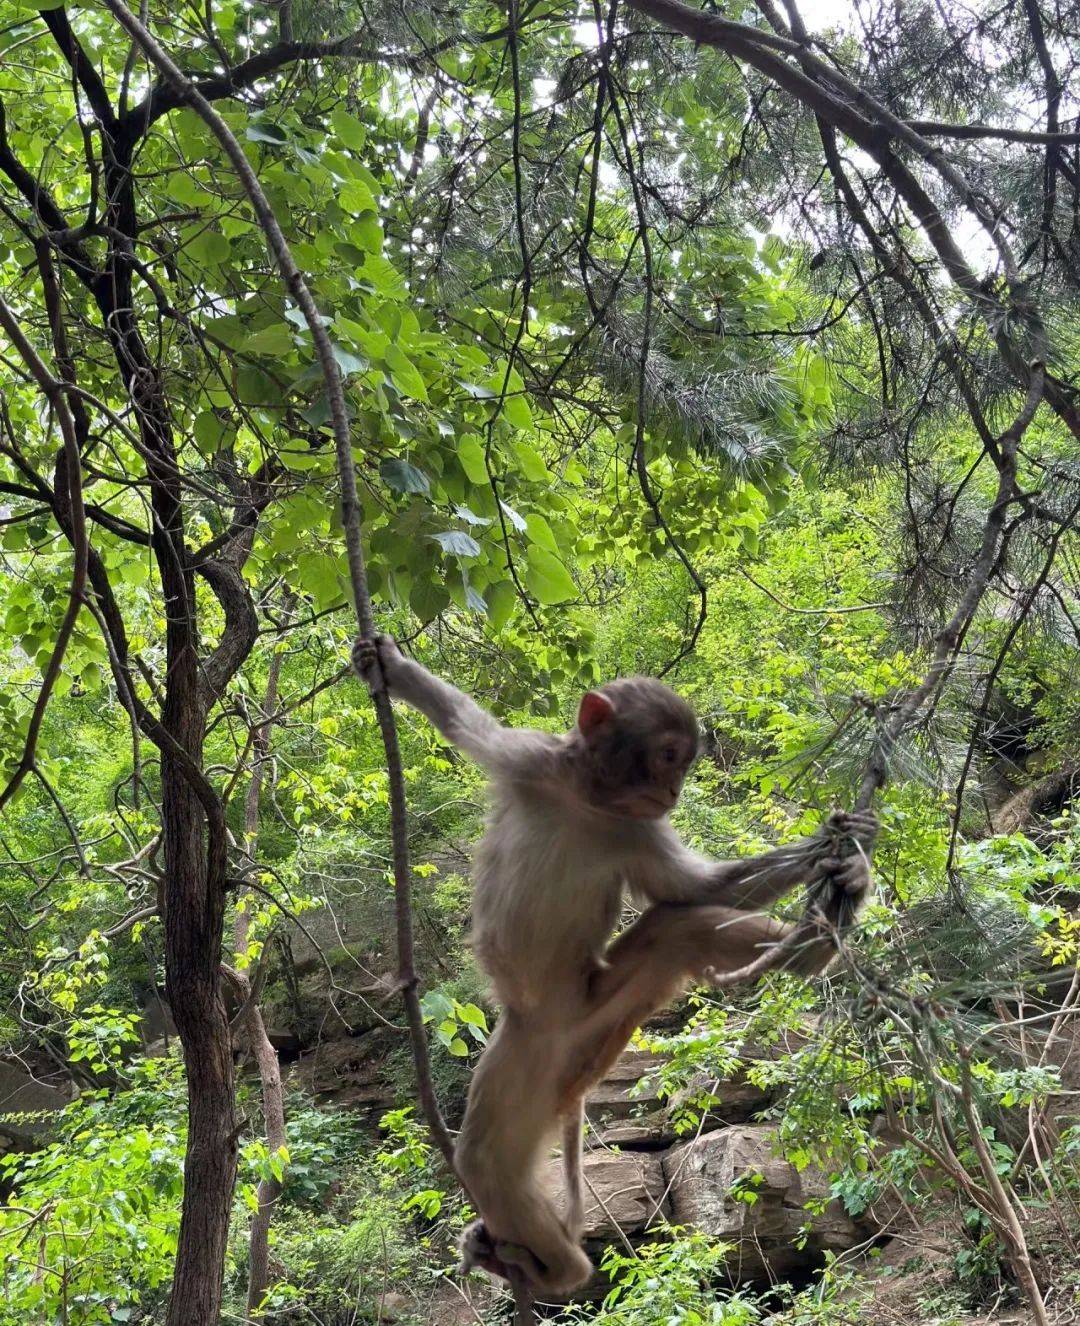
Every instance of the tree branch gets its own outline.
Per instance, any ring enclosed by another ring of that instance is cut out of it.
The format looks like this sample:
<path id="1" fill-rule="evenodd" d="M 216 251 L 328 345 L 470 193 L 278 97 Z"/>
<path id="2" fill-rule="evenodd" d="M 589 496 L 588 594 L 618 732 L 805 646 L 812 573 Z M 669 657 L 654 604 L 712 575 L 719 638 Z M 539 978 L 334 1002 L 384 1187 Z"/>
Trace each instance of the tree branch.
<path id="1" fill-rule="evenodd" d="M 74 560 L 67 604 L 30 718 L 19 763 L 0 794 L 0 811 L 13 796 L 29 773 L 36 768 L 36 752 L 42 722 L 82 605 L 87 579 L 89 549 L 81 483 L 81 462 L 75 422 L 62 385 L 49 370 L 25 336 L 17 319 L 5 301 L 0 297 L 0 325 L 21 357 L 57 416 L 63 440 L 61 459 L 57 464 L 58 478 L 57 501 L 63 501 L 68 517 Z M 49 313 L 57 361 L 67 360 L 67 346 L 54 270 L 48 260 L 48 250 L 44 246 L 40 251 L 45 301 Z"/>
<path id="2" fill-rule="evenodd" d="M 1059 145 L 1063 146 L 1080 144 L 1080 133 L 1025 130 L 974 123 L 964 125 L 932 120 L 907 120 L 906 124 L 913 131 L 922 135 L 934 137 L 945 137 L 959 140 L 990 139 L 1032 145 Z"/>
<path id="3" fill-rule="evenodd" d="M 210 79 L 192 79 L 178 70 L 185 83 L 207 102 L 234 97 L 290 63 L 345 58 L 402 69 L 416 73 L 429 67 L 431 57 L 450 48 L 458 39 L 448 39 L 431 48 L 423 57 L 411 56 L 404 52 L 388 52 L 365 46 L 361 33 L 354 33 L 335 41 L 321 42 L 289 40 L 281 41 L 241 62 L 223 74 Z M 162 116 L 185 103 L 185 93 L 168 76 L 163 76 L 143 101 L 126 112 L 121 122 L 127 132 L 144 133 Z"/>
<path id="4" fill-rule="evenodd" d="M 106 130 L 111 132 L 116 124 L 116 117 L 107 90 L 96 69 L 72 30 L 65 7 L 42 10 L 40 16 L 48 28 L 57 46 L 70 66 L 97 119 Z"/>

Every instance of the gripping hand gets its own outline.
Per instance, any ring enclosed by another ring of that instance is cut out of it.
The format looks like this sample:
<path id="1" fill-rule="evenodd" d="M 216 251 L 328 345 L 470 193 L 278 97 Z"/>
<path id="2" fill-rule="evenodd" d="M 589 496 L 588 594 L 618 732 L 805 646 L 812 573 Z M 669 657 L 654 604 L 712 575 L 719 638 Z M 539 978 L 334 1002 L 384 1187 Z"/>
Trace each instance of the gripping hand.
<path id="1" fill-rule="evenodd" d="M 387 634 L 378 634 L 372 638 L 358 637 L 354 643 L 351 656 L 354 669 L 359 677 L 372 689 L 383 679 L 387 687 L 392 693 L 396 676 L 404 659 L 396 642 Z"/>

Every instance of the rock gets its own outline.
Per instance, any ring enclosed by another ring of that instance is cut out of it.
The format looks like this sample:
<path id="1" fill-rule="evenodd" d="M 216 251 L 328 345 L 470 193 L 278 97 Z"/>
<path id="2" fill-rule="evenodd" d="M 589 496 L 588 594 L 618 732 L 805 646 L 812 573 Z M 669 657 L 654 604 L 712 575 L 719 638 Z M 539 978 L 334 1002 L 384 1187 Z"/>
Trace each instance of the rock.
<path id="1" fill-rule="evenodd" d="M 830 1201 L 822 1215 L 813 1217 L 804 1209 L 806 1201 L 827 1196 L 829 1186 L 821 1172 L 811 1167 L 801 1173 L 774 1153 L 775 1128 L 768 1125 L 729 1127 L 671 1149 L 661 1157 L 664 1178 L 671 1187 L 670 1202 L 673 1221 L 737 1245 L 728 1262 L 730 1276 L 738 1282 L 773 1279 L 815 1268 L 825 1251 L 839 1252 L 857 1245 L 869 1231 L 848 1216 L 839 1202 Z M 730 1194 L 731 1186 L 741 1179 L 756 1199 L 750 1203 Z M 803 1247 L 800 1230 L 809 1222 L 810 1233 Z M 761 1182 L 751 1182 L 753 1175 L 761 1175 Z"/>
<path id="2" fill-rule="evenodd" d="M 648 1051 L 630 1049 L 623 1053 L 602 1081 L 588 1095 L 588 1110 L 591 1118 L 624 1120 L 661 1109 L 661 1102 L 655 1088 L 655 1079 L 642 1094 L 632 1094 L 639 1080 L 646 1075 L 653 1074 L 666 1062 L 666 1056 Z"/>
<path id="3" fill-rule="evenodd" d="M 392 1290 L 388 1290 L 381 1294 L 378 1301 L 378 1321 L 387 1323 L 396 1322 L 409 1314 L 411 1307 L 410 1302 L 403 1293 Z"/>
<path id="4" fill-rule="evenodd" d="M 374 1121 L 395 1103 L 392 1090 L 385 1082 L 384 1066 L 386 1053 L 385 1033 L 380 1029 L 359 1037 L 322 1042 L 299 1059 L 294 1070 L 295 1079 L 322 1103 L 343 1106 L 369 1113 Z"/>
<path id="5" fill-rule="evenodd" d="M 631 1049 L 624 1052 L 605 1078 L 587 1097 L 586 1117 L 604 1145 L 643 1150 L 661 1150 L 682 1140 L 673 1125 L 672 1111 L 707 1088 L 719 1099 L 704 1119 L 703 1132 L 751 1120 L 771 1103 L 774 1094 L 752 1084 L 742 1072 L 718 1082 L 703 1073 L 669 1101 L 662 1101 L 658 1093 L 659 1070 L 666 1061 L 666 1055 L 654 1052 Z M 761 1050 L 748 1050 L 747 1059 L 771 1057 Z M 636 1090 L 639 1078 L 651 1076 L 651 1080 L 641 1093 Z"/>
<path id="6" fill-rule="evenodd" d="M 150 1045 L 160 1040 L 173 1041 L 178 1038 L 178 1032 L 169 1007 L 163 995 L 152 992 L 147 995 L 143 1004 L 138 1029 L 144 1045 Z"/>
<path id="7" fill-rule="evenodd" d="M 668 1115 L 663 1111 L 655 1111 L 637 1118 L 613 1122 L 609 1125 L 596 1127 L 597 1137 L 604 1146 L 639 1151 L 661 1151 L 677 1140 Z"/>
<path id="8" fill-rule="evenodd" d="M 660 1158 L 653 1153 L 596 1151 L 583 1156 L 583 1169 L 585 1220 L 583 1234 L 584 1241 L 613 1242 L 623 1235 L 632 1240 L 669 1215 L 665 1194 L 665 1183 Z M 546 1184 L 561 1206 L 565 1207 L 565 1188 L 561 1159 L 551 1161 Z"/>
<path id="9" fill-rule="evenodd" d="M 299 1057 L 302 1047 L 299 1037 L 292 1030 L 270 1026 L 266 1030 L 267 1037 L 271 1045 L 283 1062 L 292 1062 Z"/>
<path id="10" fill-rule="evenodd" d="M 22 1069 L 7 1063 L 0 1063 L 0 1150 L 28 1150 L 42 1145 L 47 1138 L 50 1122 L 49 1116 L 65 1108 L 77 1094 L 73 1084 L 65 1082 L 49 1083 L 33 1077 Z"/>

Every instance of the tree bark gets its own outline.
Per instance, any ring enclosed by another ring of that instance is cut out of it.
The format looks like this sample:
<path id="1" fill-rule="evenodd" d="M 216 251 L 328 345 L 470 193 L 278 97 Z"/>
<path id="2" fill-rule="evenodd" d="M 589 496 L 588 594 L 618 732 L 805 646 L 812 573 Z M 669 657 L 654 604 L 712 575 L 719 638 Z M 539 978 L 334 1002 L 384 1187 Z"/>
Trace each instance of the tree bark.
<path id="1" fill-rule="evenodd" d="M 220 988 L 220 945 L 223 915 L 222 882 L 210 878 L 204 809 L 173 755 L 162 752 L 162 805 L 165 872 L 164 920 L 167 994 L 184 1051 L 188 1086 L 188 1133 L 181 1221 L 174 1279 L 167 1314 L 167 1326 L 211 1326 L 218 1321 L 221 1307 L 221 1273 L 226 1251 L 237 1158 L 233 1065 L 229 1024 Z M 205 722 L 198 695 L 198 665 L 194 649 L 169 650 L 169 672 L 162 724 L 200 769 Z"/>

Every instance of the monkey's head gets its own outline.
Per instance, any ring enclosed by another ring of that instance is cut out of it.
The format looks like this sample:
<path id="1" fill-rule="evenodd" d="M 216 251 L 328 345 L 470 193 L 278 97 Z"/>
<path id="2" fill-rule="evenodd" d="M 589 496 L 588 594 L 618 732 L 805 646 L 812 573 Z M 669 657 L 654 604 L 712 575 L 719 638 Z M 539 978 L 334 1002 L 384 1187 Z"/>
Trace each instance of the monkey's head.
<path id="1" fill-rule="evenodd" d="M 580 704 L 577 723 L 568 740 L 582 794 L 591 806 L 609 813 L 636 819 L 654 819 L 664 816 L 676 806 L 686 774 L 698 752 L 700 734 L 697 719 L 689 705 L 663 684 L 653 679 L 635 677 L 616 680 L 584 695 Z"/>

